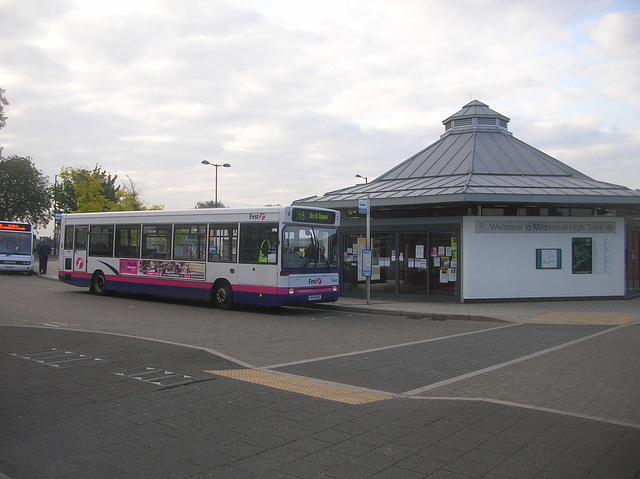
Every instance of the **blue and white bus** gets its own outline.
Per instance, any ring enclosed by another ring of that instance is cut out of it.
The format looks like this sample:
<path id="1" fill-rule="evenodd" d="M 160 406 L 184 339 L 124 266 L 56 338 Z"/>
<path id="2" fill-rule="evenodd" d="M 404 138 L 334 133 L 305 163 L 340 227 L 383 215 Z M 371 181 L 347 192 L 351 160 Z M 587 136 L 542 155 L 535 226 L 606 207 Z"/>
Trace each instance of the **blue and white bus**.
<path id="1" fill-rule="evenodd" d="M 0 271 L 6 271 L 25 272 L 29 274 L 33 273 L 34 266 L 33 243 L 33 230 L 32 225 L 28 223 L 16 222 L 0 221 Z"/>
<path id="2" fill-rule="evenodd" d="M 103 295 L 110 291 L 140 293 L 211 301 L 221 308 L 230 308 L 234 303 L 273 306 L 301 303 L 337 301 L 339 294 L 338 267 L 338 228 L 340 221 L 339 211 L 289 206 L 242 209 L 207 209 L 66 214 L 62 215 L 59 263 L 59 279 L 66 283 L 89 288 L 94 294 Z"/>

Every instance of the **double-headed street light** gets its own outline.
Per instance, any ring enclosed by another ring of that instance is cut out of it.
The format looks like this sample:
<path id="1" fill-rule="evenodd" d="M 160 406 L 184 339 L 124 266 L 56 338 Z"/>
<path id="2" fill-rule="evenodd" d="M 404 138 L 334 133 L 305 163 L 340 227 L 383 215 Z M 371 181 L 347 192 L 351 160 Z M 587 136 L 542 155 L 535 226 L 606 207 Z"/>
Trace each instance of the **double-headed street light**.
<path id="1" fill-rule="evenodd" d="M 223 167 L 227 168 L 232 166 L 228 163 L 220 164 L 216 164 L 212 163 L 205 159 L 201 161 L 201 164 L 215 167 L 215 188 L 214 193 L 215 195 L 214 199 L 215 203 L 214 206 L 217 207 L 218 205 L 217 187 L 218 183 L 218 169 L 219 167 Z"/>

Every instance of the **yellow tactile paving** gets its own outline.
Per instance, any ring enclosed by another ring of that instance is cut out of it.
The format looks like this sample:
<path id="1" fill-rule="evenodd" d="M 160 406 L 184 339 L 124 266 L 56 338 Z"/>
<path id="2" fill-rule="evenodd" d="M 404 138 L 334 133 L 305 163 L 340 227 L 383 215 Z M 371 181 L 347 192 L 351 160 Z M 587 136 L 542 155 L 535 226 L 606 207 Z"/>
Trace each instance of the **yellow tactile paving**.
<path id="1" fill-rule="evenodd" d="M 610 315 L 581 313 L 555 312 L 551 312 L 531 319 L 526 322 L 530 323 L 551 324 L 584 324 L 607 325 L 618 325 L 630 323 L 633 318 L 629 316 Z"/>
<path id="2" fill-rule="evenodd" d="M 205 372 L 238 380 L 305 395 L 323 399 L 355 405 L 390 399 L 392 396 L 334 385 L 262 371 L 249 369 L 242 369 L 238 370 L 214 370 Z"/>

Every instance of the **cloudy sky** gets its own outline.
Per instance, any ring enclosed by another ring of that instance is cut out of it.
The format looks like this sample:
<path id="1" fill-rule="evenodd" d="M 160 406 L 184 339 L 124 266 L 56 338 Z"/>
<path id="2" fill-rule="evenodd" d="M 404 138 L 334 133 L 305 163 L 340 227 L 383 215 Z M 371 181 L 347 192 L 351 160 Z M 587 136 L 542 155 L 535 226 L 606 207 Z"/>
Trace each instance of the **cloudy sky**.
<path id="1" fill-rule="evenodd" d="M 0 0 L 0 85 L 9 101 L 7 126 L 0 131 L 3 155 L 29 156 L 51 180 L 65 166 L 94 168 L 95 163 L 123 178 L 128 175 L 142 191 L 143 200 L 170 208 L 193 208 L 196 202 L 214 198 L 214 168 L 201 165 L 203 159 L 232 166 L 218 171 L 218 198 L 230 207 L 282 204 L 358 183 L 355 174 L 375 178 L 433 142 L 445 131 L 441 122 L 474 98 L 512 119 L 508 127 L 516 137 L 596 179 L 640 189 L 640 3 L 636 0 L 473 0 L 450 2 L 439 0 L 324 0 L 320 3 L 297 0 Z"/>

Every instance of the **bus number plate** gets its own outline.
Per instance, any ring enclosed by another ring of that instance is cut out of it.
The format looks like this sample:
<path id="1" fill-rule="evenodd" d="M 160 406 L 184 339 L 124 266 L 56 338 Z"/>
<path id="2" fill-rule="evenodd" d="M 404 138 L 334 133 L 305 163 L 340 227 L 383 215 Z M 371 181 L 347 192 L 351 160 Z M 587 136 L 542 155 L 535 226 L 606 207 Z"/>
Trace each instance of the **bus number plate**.
<path id="1" fill-rule="evenodd" d="M 308 299 L 311 301 L 321 300 L 322 296 L 320 295 L 309 295 Z"/>

